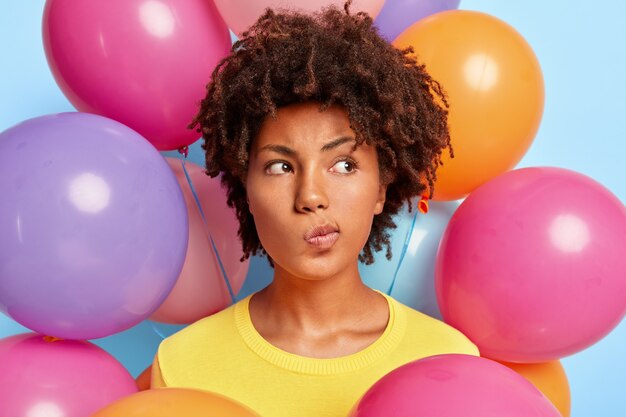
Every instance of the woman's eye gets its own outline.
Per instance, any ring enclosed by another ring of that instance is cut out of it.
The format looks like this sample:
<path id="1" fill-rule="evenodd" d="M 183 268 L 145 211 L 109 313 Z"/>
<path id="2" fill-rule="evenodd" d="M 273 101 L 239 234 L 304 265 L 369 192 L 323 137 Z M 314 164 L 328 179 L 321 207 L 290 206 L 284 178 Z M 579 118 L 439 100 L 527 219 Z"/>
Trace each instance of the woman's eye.
<path id="1" fill-rule="evenodd" d="M 266 172 L 270 174 L 276 175 L 286 173 L 290 171 L 291 167 L 287 163 L 279 161 L 278 161 L 268 165 L 266 168 Z"/>
<path id="2" fill-rule="evenodd" d="M 338 162 L 333 166 L 333 170 L 342 173 L 348 174 L 353 172 L 356 168 L 356 164 L 350 161 L 346 160 L 343 160 Z"/>

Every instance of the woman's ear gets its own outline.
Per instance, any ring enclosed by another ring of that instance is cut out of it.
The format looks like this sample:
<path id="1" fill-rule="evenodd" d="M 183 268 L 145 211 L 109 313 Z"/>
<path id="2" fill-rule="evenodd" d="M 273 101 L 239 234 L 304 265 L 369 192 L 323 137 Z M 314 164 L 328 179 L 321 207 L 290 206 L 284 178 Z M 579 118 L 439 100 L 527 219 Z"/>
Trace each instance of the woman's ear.
<path id="1" fill-rule="evenodd" d="M 386 195 L 387 185 L 380 184 L 374 213 L 376 215 L 377 215 L 383 212 Z"/>
<path id="2" fill-rule="evenodd" d="M 248 206 L 248 210 L 250 214 L 254 217 L 254 215 L 251 205 L 250 207 L 250 202 L 246 191 L 246 202 Z"/>
<path id="3" fill-rule="evenodd" d="M 251 215 L 253 215 L 252 210 L 250 206 L 250 203 L 249 198 L 247 192 L 246 183 L 246 179 L 245 175 L 241 177 L 240 176 L 240 180 L 244 190 L 246 198 L 246 202 L 248 206 L 248 211 L 249 211 Z"/>

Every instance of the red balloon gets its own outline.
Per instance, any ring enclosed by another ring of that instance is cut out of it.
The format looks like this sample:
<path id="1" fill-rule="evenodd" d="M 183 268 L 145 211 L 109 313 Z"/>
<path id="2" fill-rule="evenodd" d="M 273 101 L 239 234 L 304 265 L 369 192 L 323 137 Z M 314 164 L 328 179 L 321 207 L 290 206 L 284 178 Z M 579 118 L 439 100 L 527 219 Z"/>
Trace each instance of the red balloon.
<path id="1" fill-rule="evenodd" d="M 219 178 L 209 178 L 201 167 L 186 161 L 184 170 L 181 159 L 166 158 L 181 187 L 187 207 L 189 223 L 189 241 L 184 265 L 175 286 L 166 299 L 150 318 L 155 321 L 174 324 L 188 324 L 222 310 L 232 304 L 232 298 L 225 280 L 226 278 L 234 295 L 238 293 L 242 287 L 247 274 L 250 259 L 240 262 L 243 253 L 242 246 L 237 234 L 239 225 L 234 210 L 227 206 L 227 197 Z M 203 219 L 188 181 L 190 180 L 207 223 Z M 211 238 L 219 256 L 219 262 L 212 244 Z M 220 261 L 224 269 L 225 277 L 220 266 Z"/>

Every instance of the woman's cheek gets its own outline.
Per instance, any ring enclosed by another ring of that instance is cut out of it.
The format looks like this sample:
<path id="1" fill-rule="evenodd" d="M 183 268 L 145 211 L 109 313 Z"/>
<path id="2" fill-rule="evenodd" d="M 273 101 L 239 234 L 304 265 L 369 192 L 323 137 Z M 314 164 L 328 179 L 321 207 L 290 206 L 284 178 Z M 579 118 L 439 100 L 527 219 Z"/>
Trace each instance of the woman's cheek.
<path id="1" fill-rule="evenodd" d="M 268 193 L 261 198 L 251 202 L 254 212 L 253 214 L 258 235 L 261 242 L 266 251 L 277 245 L 284 244 L 289 237 L 285 235 L 289 225 L 282 224 L 289 218 L 285 214 L 285 202 L 277 198 L 269 198 L 272 196 Z"/>

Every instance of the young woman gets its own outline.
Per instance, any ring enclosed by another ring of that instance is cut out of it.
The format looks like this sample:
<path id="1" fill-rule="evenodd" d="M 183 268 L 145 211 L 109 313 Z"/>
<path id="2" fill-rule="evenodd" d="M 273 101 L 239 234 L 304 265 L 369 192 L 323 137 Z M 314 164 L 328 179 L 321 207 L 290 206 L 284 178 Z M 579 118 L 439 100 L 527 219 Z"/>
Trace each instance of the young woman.
<path id="1" fill-rule="evenodd" d="M 333 7 L 311 17 L 288 11 L 278 13 L 268 10 L 242 38 L 215 71 L 193 126 L 203 133 L 208 175 L 221 175 L 232 207 L 236 210 L 245 257 L 261 252 L 267 256 L 275 271 L 271 285 L 219 313 L 196 322 L 162 342 L 153 366 L 153 387 L 171 386 L 204 389 L 222 394 L 243 403 L 265 417 L 344 417 L 367 389 L 385 374 L 408 362 L 432 355 L 446 353 L 479 354 L 475 346 L 462 334 L 446 324 L 404 306 L 392 298 L 365 286 L 359 277 L 358 262 L 373 263 L 373 252 L 385 248 L 390 259 L 389 229 L 395 227 L 391 216 L 415 196 L 431 195 L 441 152 L 450 147 L 445 96 L 437 82 L 407 52 L 395 49 L 379 36 L 366 14 L 350 14 L 348 1 L 343 12 Z"/>

